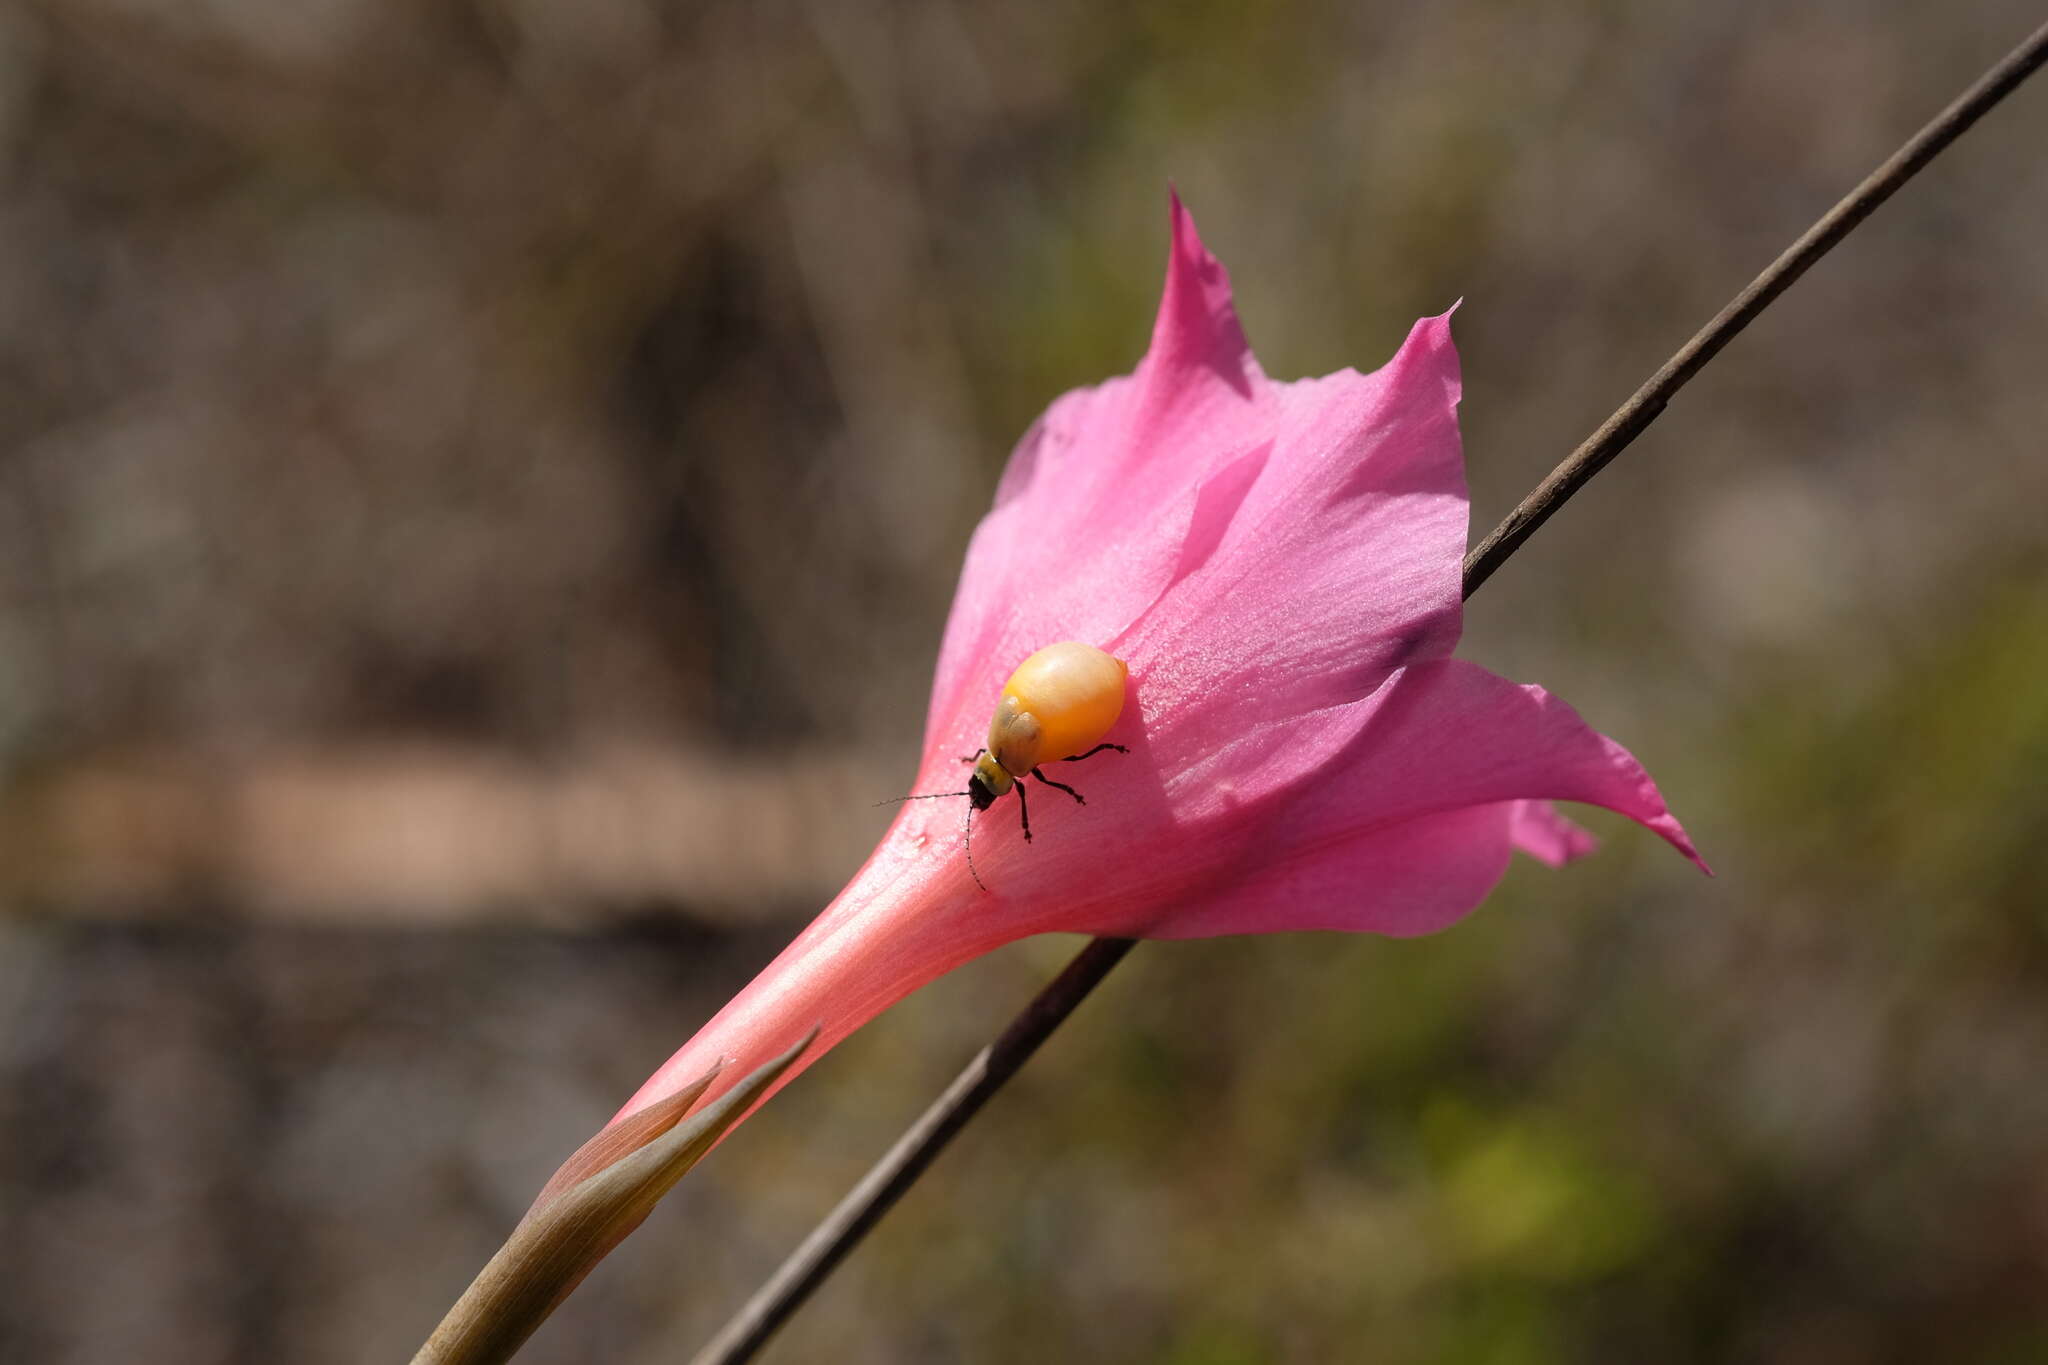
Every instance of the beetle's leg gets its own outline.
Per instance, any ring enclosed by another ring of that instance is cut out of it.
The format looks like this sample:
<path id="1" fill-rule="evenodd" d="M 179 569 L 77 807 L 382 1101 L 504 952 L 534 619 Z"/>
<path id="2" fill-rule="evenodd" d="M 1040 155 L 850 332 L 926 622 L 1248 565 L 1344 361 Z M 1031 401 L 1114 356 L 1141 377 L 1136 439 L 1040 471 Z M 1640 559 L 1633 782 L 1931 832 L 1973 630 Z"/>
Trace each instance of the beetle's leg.
<path id="1" fill-rule="evenodd" d="M 1030 830 L 1024 784 L 1020 780 L 1013 785 L 1018 797 L 1024 838 L 1027 842 L 1031 842 L 1032 836 Z"/>
<path id="2" fill-rule="evenodd" d="M 1081 761 L 1105 750 L 1112 750 L 1121 754 L 1128 754 L 1127 746 L 1111 743 L 1102 743 L 1082 754 L 1074 755 L 1059 761 L 1070 762 Z"/>
<path id="3" fill-rule="evenodd" d="M 1070 786 L 1045 776 L 1041 769 L 1034 768 L 1029 775 L 1046 785 L 1065 792 L 1074 798 L 1078 804 L 1086 805 L 1085 797 Z"/>
<path id="4" fill-rule="evenodd" d="M 964 764 L 974 764 L 985 750 L 977 750 L 975 754 L 961 757 L 959 761 Z"/>

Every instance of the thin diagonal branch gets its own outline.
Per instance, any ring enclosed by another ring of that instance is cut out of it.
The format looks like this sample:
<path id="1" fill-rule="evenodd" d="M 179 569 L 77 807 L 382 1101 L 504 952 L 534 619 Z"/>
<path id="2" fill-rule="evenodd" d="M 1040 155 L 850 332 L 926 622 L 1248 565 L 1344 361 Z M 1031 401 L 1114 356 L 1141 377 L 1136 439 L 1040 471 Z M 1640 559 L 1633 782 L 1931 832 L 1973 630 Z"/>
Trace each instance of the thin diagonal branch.
<path id="1" fill-rule="evenodd" d="M 1925 165 L 2048 60 L 2048 24 L 2044 24 L 1925 126 L 1814 225 L 1741 292 L 1515 508 L 1464 560 L 1463 595 L 1468 598 L 1548 518 L 1655 420 L 1673 395 L 1769 304 Z M 985 1048 L 692 1361 L 690 1365 L 733 1365 L 750 1360 L 911 1185 L 994 1092 L 1018 1069 L 1135 945 L 1128 939 L 1095 939 L 1012 1021 L 995 1043 Z"/>
<path id="2" fill-rule="evenodd" d="M 1634 440 L 1661 413 L 1671 397 L 1778 296 L 1935 157 L 2048 60 L 2048 23 L 2043 24 L 1919 131 L 1810 228 L 1727 305 L 1543 481 L 1466 557 L 1464 589 L 1467 597 L 1555 511 Z"/>
<path id="3" fill-rule="evenodd" d="M 1091 941 L 1012 1021 L 994 1043 L 983 1048 L 952 1083 L 812 1232 L 771 1278 L 694 1358 L 693 1365 L 748 1361 L 906 1191 L 991 1096 L 1033 1055 L 1039 1046 L 1135 945 L 1133 940 L 1101 938 Z"/>

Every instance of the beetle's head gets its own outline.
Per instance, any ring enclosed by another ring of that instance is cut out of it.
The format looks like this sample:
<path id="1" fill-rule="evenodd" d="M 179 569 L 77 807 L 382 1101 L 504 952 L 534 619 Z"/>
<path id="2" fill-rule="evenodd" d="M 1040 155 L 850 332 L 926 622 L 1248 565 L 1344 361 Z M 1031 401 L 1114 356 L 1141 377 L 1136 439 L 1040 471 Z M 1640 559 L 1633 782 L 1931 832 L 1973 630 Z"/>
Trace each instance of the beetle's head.
<path id="1" fill-rule="evenodd" d="M 986 810 L 1014 785 L 1014 779 L 996 760 L 992 754 L 985 751 L 977 757 L 967 790 L 975 810 Z"/>

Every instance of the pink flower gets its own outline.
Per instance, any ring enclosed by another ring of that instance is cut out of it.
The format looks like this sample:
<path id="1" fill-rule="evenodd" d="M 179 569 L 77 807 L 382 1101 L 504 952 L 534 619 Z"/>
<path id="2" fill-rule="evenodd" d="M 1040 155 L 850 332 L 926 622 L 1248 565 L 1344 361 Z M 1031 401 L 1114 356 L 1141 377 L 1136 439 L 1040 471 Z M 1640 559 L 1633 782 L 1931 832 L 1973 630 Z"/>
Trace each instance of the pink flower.
<path id="1" fill-rule="evenodd" d="M 1166 287 L 1148 353 L 1133 375 L 1061 397 L 1022 440 L 970 548 L 936 671 L 916 792 L 960 790 L 1010 670 L 1043 645 L 1078 639 L 1129 664 L 1127 703 L 1108 738 L 1129 748 L 1056 771 L 1088 804 L 1039 787 L 1028 845 L 1010 797 L 974 817 L 975 883 L 961 848 L 965 801 L 911 801 L 841 896 L 629 1101 L 621 1116 L 670 1095 L 723 1059 L 717 1091 L 822 1023 L 822 1036 L 799 1067 L 919 985 L 1006 942 L 1048 930 L 1164 939 L 1319 928 L 1417 935 L 1453 924 L 1493 888 L 1516 846 L 1555 866 L 1590 851 L 1592 838 L 1551 808 L 1552 798 L 1605 805 L 1651 828 L 1696 863 L 1699 856 L 1640 765 L 1558 699 L 1456 659 L 1468 509 L 1455 411 L 1461 383 L 1447 315 L 1421 320 L 1386 367 L 1288 384 L 1268 380 L 1251 354 L 1233 309 L 1228 279 L 1176 197 Z"/>

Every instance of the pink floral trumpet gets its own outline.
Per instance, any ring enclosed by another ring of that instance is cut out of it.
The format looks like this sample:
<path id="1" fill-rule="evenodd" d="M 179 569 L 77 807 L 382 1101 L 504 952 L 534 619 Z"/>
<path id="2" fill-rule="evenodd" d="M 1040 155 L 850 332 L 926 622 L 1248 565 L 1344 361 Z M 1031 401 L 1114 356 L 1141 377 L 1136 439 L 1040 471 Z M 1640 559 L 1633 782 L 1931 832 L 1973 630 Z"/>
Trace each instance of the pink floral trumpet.
<path id="1" fill-rule="evenodd" d="M 1040 797 L 1029 844 L 1007 803 L 973 815 L 975 878 L 963 853 L 962 814 L 945 801 L 909 801 L 864 866 L 825 911 L 644 1085 L 612 1122 L 673 1096 L 722 1063 L 707 1099 L 819 1026 L 819 1038 L 780 1082 L 899 999 L 950 969 L 1026 935 L 1053 932 L 1168 939 L 1320 928 L 1417 936 L 1457 922 L 1498 882 L 1515 847 L 1556 866 L 1592 851 L 1594 839 L 1550 805 L 1560 799 L 1604 806 L 1640 822 L 1706 869 L 1644 768 L 1559 699 L 1457 659 L 1468 504 L 1456 410 L 1462 385 L 1447 314 L 1418 321 L 1394 358 L 1379 370 L 1281 384 L 1265 377 L 1240 330 L 1227 277 L 1176 196 L 1166 283 L 1149 350 L 1134 374 L 1060 397 L 1021 441 L 973 538 L 939 655 L 915 793 L 961 789 L 961 757 L 981 748 L 1006 678 L 1030 654 L 1058 641 L 1094 645 L 1128 666 L 1128 694 L 1105 738 L 1128 749 L 1058 773 L 1088 798 Z M 557 1189 L 597 1168 L 596 1141 L 549 1183 Z"/>

